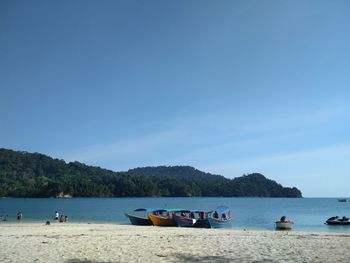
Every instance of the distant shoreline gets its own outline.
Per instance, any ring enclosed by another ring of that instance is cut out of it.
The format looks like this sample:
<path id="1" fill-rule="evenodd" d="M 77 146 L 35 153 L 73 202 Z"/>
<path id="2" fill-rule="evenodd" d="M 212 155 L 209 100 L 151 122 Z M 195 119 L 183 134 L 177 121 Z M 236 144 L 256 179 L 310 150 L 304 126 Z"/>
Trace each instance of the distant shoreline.
<path id="1" fill-rule="evenodd" d="M 174 166 L 139 167 L 125 171 L 114 171 L 84 164 L 77 161 L 68 163 L 40 153 L 31 153 L 0 148 L 0 159 L 4 161 L 0 164 L 3 180 L 7 183 L 0 191 L 0 196 L 47 197 L 137 197 L 233 197 L 302 197 L 302 193 L 297 187 L 285 187 L 273 180 L 266 178 L 263 174 L 253 173 L 236 177 L 226 177 L 201 171 L 193 167 L 180 165 Z"/>

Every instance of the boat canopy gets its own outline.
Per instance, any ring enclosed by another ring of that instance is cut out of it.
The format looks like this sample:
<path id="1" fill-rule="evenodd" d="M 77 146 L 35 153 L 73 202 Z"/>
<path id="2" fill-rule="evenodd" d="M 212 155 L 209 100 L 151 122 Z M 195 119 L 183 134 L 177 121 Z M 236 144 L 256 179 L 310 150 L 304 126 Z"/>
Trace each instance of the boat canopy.
<path id="1" fill-rule="evenodd" d="M 192 210 L 184 209 L 182 210 L 177 210 L 174 212 L 181 212 L 188 213 L 192 212 Z"/>
<path id="2" fill-rule="evenodd" d="M 152 212 L 156 212 L 160 213 L 165 212 L 175 212 L 188 211 L 187 209 L 179 208 L 164 208 L 162 209 L 157 209 L 152 211 Z"/>
<path id="3" fill-rule="evenodd" d="M 135 212 L 139 212 L 144 211 L 147 212 L 145 211 L 150 212 L 161 210 L 163 210 L 161 208 L 138 208 L 133 211 Z"/>
<path id="4" fill-rule="evenodd" d="M 145 208 L 137 208 L 139 209 L 135 209 L 134 212 L 147 211 L 147 209 Z"/>
<path id="5" fill-rule="evenodd" d="M 191 212 L 196 213 L 209 213 L 204 210 L 201 210 L 197 209 L 195 210 L 191 210 Z"/>
<path id="6" fill-rule="evenodd" d="M 231 218 L 231 211 L 229 207 L 224 206 L 221 206 L 217 207 L 217 208 L 213 210 L 208 212 L 208 214 L 214 215 L 212 214 L 222 215 L 220 216 L 224 215 L 229 218 Z"/>
<path id="7" fill-rule="evenodd" d="M 221 206 L 217 207 L 214 211 L 216 211 L 221 214 L 225 214 L 230 213 L 230 208 L 225 206 Z"/>

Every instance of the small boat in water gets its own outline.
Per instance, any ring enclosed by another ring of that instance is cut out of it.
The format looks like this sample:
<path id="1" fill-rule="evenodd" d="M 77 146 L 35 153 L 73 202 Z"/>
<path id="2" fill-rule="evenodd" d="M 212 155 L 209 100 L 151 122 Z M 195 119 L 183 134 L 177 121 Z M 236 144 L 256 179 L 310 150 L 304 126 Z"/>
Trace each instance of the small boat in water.
<path id="1" fill-rule="evenodd" d="M 208 222 L 211 228 L 227 228 L 231 227 L 231 223 L 232 219 L 231 212 L 229 208 L 224 206 L 219 206 L 221 207 L 217 207 L 215 210 L 208 212 L 207 219 Z"/>
<path id="2" fill-rule="evenodd" d="M 350 225 L 350 220 L 349 218 L 344 216 L 341 218 L 337 216 L 329 218 L 326 222 L 326 224 L 331 225 Z"/>
<path id="3" fill-rule="evenodd" d="M 153 225 L 152 221 L 149 218 L 149 214 L 156 210 L 158 209 L 156 209 L 138 208 L 131 212 L 127 213 L 125 213 L 125 216 L 128 217 L 132 225 Z"/>
<path id="4" fill-rule="evenodd" d="M 178 211 L 182 211 L 185 209 L 160 209 L 154 211 L 148 216 L 151 221 L 152 221 L 153 225 L 158 226 L 176 226 L 176 223 L 173 217 L 174 213 Z"/>
<path id="5" fill-rule="evenodd" d="M 280 220 L 275 222 L 276 226 L 276 229 L 279 230 L 292 230 L 294 223 L 293 221 L 288 220 L 287 221 L 285 216 L 282 216 Z"/>
<path id="6" fill-rule="evenodd" d="M 338 198 L 338 202 L 347 202 L 347 199 L 343 198 L 339 199 Z"/>

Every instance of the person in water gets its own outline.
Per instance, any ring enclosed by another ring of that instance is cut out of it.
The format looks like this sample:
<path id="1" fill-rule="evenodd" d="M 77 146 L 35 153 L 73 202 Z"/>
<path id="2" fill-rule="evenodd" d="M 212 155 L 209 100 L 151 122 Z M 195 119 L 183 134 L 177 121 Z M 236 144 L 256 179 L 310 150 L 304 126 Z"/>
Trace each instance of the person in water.
<path id="1" fill-rule="evenodd" d="M 54 219 L 57 220 L 59 219 L 59 214 L 56 210 Z"/>
<path id="2" fill-rule="evenodd" d="M 20 210 L 17 214 L 17 220 L 22 220 L 23 216 L 22 212 Z"/>

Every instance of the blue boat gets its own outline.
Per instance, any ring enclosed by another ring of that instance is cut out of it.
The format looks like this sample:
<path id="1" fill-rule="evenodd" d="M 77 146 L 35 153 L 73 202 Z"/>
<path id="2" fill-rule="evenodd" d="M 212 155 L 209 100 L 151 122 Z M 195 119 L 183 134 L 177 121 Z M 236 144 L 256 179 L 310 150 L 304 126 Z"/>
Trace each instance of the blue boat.
<path id="1" fill-rule="evenodd" d="M 230 228 L 232 219 L 231 212 L 229 208 L 224 206 L 220 206 L 214 210 L 209 212 L 207 218 L 208 221 L 211 228 Z"/>
<path id="2" fill-rule="evenodd" d="M 155 211 L 159 209 L 154 209 L 138 208 L 131 212 L 127 213 L 125 213 L 125 216 L 128 217 L 132 225 L 153 225 L 152 221 L 149 218 L 149 214 L 152 214 L 154 210 Z"/>

